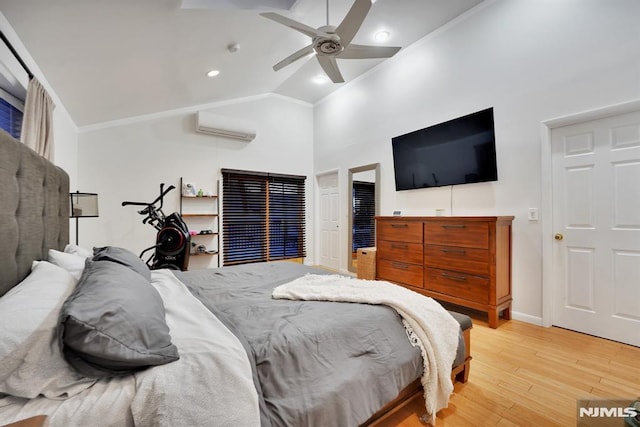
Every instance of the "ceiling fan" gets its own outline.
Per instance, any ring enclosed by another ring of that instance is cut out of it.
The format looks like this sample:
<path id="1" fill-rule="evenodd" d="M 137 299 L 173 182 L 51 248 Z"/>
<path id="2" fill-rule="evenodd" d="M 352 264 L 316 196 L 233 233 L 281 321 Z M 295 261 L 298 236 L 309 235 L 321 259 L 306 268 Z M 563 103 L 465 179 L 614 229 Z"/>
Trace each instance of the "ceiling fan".
<path id="1" fill-rule="evenodd" d="M 273 69 L 277 71 L 299 59 L 315 52 L 318 62 L 329 78 L 335 83 L 343 83 L 344 79 L 338 67 L 336 59 L 352 59 L 385 58 L 391 57 L 401 49 L 400 47 L 359 45 L 351 43 L 367 15 L 372 5 L 372 0 L 356 0 L 342 22 L 336 27 L 329 24 L 329 0 L 327 0 L 327 24 L 316 29 L 274 12 L 261 13 L 260 15 L 300 32 L 312 38 L 311 43 L 274 65 Z"/>

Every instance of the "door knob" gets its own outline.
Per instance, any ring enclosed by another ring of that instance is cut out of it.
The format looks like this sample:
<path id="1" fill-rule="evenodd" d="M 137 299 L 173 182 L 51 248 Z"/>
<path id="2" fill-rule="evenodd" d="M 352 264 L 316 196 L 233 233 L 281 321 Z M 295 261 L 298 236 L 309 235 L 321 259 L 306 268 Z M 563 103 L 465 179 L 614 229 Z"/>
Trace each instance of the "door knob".
<path id="1" fill-rule="evenodd" d="M 564 238 L 563 234 L 559 233 L 557 233 L 554 235 L 554 239 L 558 241 L 564 240 L 562 239 Z"/>

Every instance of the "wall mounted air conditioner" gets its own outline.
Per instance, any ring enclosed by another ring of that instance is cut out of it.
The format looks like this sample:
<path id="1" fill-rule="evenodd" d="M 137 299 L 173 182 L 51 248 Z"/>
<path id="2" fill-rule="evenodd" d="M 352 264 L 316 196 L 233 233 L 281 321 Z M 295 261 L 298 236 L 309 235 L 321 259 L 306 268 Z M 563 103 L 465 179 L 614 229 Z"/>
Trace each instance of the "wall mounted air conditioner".
<path id="1" fill-rule="evenodd" d="M 215 136 L 242 140 L 247 142 L 251 141 L 255 138 L 257 133 L 255 124 L 250 121 L 235 118 L 202 111 L 196 112 L 196 131 L 200 133 L 210 134 Z"/>

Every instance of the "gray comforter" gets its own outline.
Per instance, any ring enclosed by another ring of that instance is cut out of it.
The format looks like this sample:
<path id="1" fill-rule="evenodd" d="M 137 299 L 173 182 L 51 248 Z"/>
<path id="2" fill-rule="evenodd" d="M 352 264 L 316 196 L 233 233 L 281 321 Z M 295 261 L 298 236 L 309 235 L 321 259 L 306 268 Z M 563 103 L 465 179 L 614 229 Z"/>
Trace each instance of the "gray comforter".
<path id="1" fill-rule="evenodd" d="M 383 306 L 327 302 L 306 302 L 271 299 L 273 288 L 308 273 L 325 274 L 325 271 L 294 263 L 281 262 L 253 264 L 216 269 L 175 272 L 177 276 L 205 306 L 211 310 L 242 342 L 253 365 L 254 382 L 261 400 L 261 422 L 263 427 L 272 426 L 357 426 L 364 422 L 422 373 L 422 362 L 419 350 L 411 346 L 398 315 L 393 309 Z"/>

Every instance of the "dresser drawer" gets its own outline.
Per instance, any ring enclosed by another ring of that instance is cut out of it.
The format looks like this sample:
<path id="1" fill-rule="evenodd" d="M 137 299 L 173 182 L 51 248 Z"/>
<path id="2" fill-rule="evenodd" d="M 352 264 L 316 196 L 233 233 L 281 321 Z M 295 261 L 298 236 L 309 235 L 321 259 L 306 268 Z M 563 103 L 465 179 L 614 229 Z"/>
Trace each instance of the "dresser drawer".
<path id="1" fill-rule="evenodd" d="M 424 223 L 424 238 L 429 244 L 489 249 L 489 224 L 485 222 L 465 222 L 452 220 L 448 222 L 437 221 Z"/>
<path id="2" fill-rule="evenodd" d="M 377 266 L 377 278 L 387 280 L 399 283 L 403 283 L 417 287 L 422 287 L 423 283 L 423 268 L 422 264 L 411 264 L 403 262 L 382 259 L 378 259 Z"/>
<path id="3" fill-rule="evenodd" d="M 490 258 L 488 250 L 482 249 L 458 247 L 447 246 L 425 245 L 424 250 L 424 266 L 458 271 L 485 276 L 489 275 L 489 265 Z"/>
<path id="4" fill-rule="evenodd" d="M 422 222 L 414 221 L 403 221 L 400 219 L 396 221 L 378 221 L 376 232 L 378 240 L 383 240 L 399 242 L 405 242 L 422 243 Z"/>
<path id="5" fill-rule="evenodd" d="M 489 279 L 468 274 L 432 268 L 427 268 L 425 274 L 424 288 L 444 294 L 484 304 L 488 303 L 489 299 Z"/>
<path id="6" fill-rule="evenodd" d="M 422 264 L 423 260 L 423 245 L 420 243 L 414 243 L 390 241 L 378 240 L 377 255 L 380 259 L 395 260 L 413 264 Z"/>

